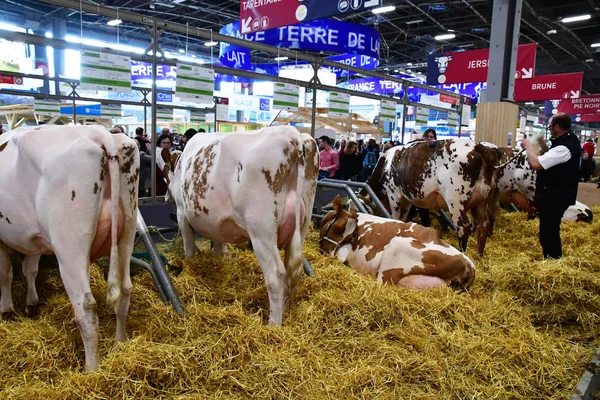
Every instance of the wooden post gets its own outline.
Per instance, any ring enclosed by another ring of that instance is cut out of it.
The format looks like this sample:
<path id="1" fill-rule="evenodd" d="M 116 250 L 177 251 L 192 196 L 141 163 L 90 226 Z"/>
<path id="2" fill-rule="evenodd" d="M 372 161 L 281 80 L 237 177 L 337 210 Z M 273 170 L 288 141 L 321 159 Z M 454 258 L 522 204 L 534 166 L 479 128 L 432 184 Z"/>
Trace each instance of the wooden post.
<path id="1" fill-rule="evenodd" d="M 508 146 L 508 134 L 512 132 L 513 145 L 516 138 L 517 128 L 517 122 L 519 115 L 519 107 L 515 104 L 507 102 L 492 102 L 488 103 L 481 103 L 477 105 L 476 124 L 476 141 L 484 141 L 492 143 L 500 147 L 504 147 Z"/>

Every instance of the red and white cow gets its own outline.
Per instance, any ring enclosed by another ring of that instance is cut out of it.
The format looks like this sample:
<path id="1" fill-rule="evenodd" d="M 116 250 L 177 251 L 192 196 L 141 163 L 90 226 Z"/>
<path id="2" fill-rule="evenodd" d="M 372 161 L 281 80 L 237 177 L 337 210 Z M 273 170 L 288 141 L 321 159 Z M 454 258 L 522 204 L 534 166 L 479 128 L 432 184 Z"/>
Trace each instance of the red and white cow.
<path id="1" fill-rule="evenodd" d="M 333 201 L 334 210 L 325 216 L 320 225 L 320 250 L 332 256 L 337 254 L 338 258 L 359 273 L 376 276 L 379 282 L 420 289 L 431 288 L 447 284 L 466 289 L 471 285 L 475 277 L 475 267 L 470 259 L 455 248 L 440 239 L 436 231 L 414 223 L 410 223 L 359 213 L 352 209 L 348 212 L 344 210 L 339 195 Z"/>
<path id="2" fill-rule="evenodd" d="M 250 240 L 264 275 L 270 302 L 269 324 L 279 325 L 296 289 L 301 270 L 303 245 L 309 227 L 316 188 L 319 161 L 316 142 L 313 138 L 289 126 L 267 128 L 256 131 L 194 136 L 187 144 L 182 155 L 171 154 L 165 149 L 162 153 L 166 163 L 165 170 L 168 176 L 169 196 L 177 206 L 178 223 L 182 232 L 186 259 L 195 256 L 194 230 L 214 242 L 214 253 L 221 256 L 225 255 L 225 243 L 241 243 Z M 278 248 L 285 248 L 284 263 L 280 258 Z"/>
<path id="3" fill-rule="evenodd" d="M 32 312 L 38 301 L 35 285 L 39 258 L 43 254 L 55 254 L 58 260 L 61 277 L 72 305 L 85 349 L 86 371 L 97 370 L 98 326 L 95 300 L 90 289 L 90 260 L 110 254 L 108 281 L 107 302 L 117 313 L 116 343 L 124 340 L 131 288 L 129 266 L 136 230 L 137 193 L 139 170 L 139 152 L 134 141 L 124 135 L 111 135 L 105 128 L 97 126 L 42 126 L 16 129 L 0 137 L 0 210 L 0 311 L 4 314 L 11 312 L 13 305 L 11 293 L 12 269 L 9 256 L 9 248 L 26 255 L 23 267 L 28 286 L 26 312 Z"/>
<path id="4" fill-rule="evenodd" d="M 536 187 L 537 172 L 530 167 L 525 153 L 515 154 L 514 150 L 509 148 L 501 148 L 502 161 L 507 162 L 506 167 L 501 170 L 498 182 L 498 187 L 500 194 L 500 203 L 507 205 L 513 204 L 519 210 L 527 212 L 529 218 L 534 218 L 537 213 L 537 208 L 535 195 Z M 576 202 L 576 204 L 568 207 L 561 221 L 582 222 L 591 222 L 593 219 L 593 214 L 590 208 L 580 202 Z"/>
<path id="5" fill-rule="evenodd" d="M 500 155 L 496 149 L 465 139 L 450 139 L 429 142 L 421 141 L 402 146 L 397 146 L 387 151 L 380 159 L 375 170 L 367 182 L 383 203 L 389 206 L 393 218 L 400 219 L 412 204 L 420 208 L 436 210 L 444 209 L 449 211 L 453 222 L 458 227 L 459 248 L 466 251 L 468 238 L 471 232 L 476 230 L 478 238 L 478 253 L 483 254 L 486 241 L 493 227 L 493 220 L 498 208 L 498 193 L 497 189 L 498 169 Z M 473 224 L 468 215 L 469 210 L 475 219 Z"/>

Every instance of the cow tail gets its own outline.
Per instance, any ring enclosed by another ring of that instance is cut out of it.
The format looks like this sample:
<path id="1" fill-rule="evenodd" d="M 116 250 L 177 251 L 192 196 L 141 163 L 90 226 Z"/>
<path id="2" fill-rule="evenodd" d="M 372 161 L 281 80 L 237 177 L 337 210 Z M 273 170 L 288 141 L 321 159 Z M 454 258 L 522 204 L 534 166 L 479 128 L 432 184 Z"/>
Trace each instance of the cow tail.
<path id="1" fill-rule="evenodd" d="M 290 166 L 297 171 L 296 182 L 290 182 L 290 185 L 295 185 L 296 189 L 295 220 L 295 226 L 291 242 L 285 252 L 286 283 L 287 289 L 287 298 L 285 301 L 285 309 L 289 308 L 289 306 L 297 290 L 298 284 L 302 271 L 303 244 L 302 235 L 302 230 L 303 220 L 301 220 L 301 209 L 303 205 L 303 188 L 305 180 L 305 169 L 306 163 L 305 154 L 302 141 L 300 141 L 296 148 L 296 160 L 297 166 Z M 305 213 L 309 213 L 313 210 L 305 210 Z"/>
<path id="2" fill-rule="evenodd" d="M 110 262 L 107 283 L 107 305 L 114 307 L 117 305 L 121 297 L 121 287 L 122 275 L 119 269 L 118 250 L 118 219 L 120 191 L 119 159 L 117 150 L 111 137 L 109 144 L 106 148 L 110 181 L 111 199 L 111 239 Z"/>

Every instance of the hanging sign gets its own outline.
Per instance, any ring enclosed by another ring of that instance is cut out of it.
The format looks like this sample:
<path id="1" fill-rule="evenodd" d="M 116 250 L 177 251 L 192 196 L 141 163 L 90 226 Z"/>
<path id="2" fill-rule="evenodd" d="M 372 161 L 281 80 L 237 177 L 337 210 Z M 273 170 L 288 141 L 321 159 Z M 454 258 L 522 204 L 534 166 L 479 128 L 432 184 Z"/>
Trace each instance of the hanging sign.
<path id="1" fill-rule="evenodd" d="M 459 98 L 453 96 L 440 93 L 439 96 L 439 100 L 442 102 L 454 105 L 457 105 L 459 102 Z"/>
<path id="2" fill-rule="evenodd" d="M 173 121 L 174 119 L 174 113 L 172 108 L 169 108 L 157 107 L 156 115 L 156 119 L 158 120 L 165 121 Z"/>
<path id="3" fill-rule="evenodd" d="M 300 22 L 305 22 L 337 15 L 357 13 L 381 5 L 381 0 L 337 0 L 333 1 L 311 0 L 241 0 L 240 5 L 240 15 L 241 31 L 243 34 L 296 24 Z"/>
<path id="4" fill-rule="evenodd" d="M 200 114 L 195 112 L 191 112 L 190 115 L 190 123 L 194 124 L 194 123 L 198 124 L 202 124 L 207 122 L 206 119 L 206 114 Z"/>
<path id="5" fill-rule="evenodd" d="M 394 101 L 386 100 L 382 100 L 381 103 L 381 111 L 380 120 L 386 122 L 395 122 L 396 120 L 396 111 L 397 103 Z"/>
<path id="6" fill-rule="evenodd" d="M 337 117 L 347 117 L 349 113 L 350 94 L 345 93 L 331 92 L 329 98 L 329 111 L 327 115 Z"/>
<path id="7" fill-rule="evenodd" d="M 226 25 L 220 30 L 221 34 L 287 49 L 334 53 L 338 54 L 327 59 L 348 65 L 369 69 L 374 69 L 379 65 L 380 41 L 379 31 L 363 25 L 334 20 L 316 20 L 297 25 L 285 26 L 265 31 L 241 35 L 238 21 Z M 250 51 L 247 47 L 221 42 L 219 61 L 225 66 L 231 68 L 250 70 L 255 72 L 276 75 L 278 70 L 289 65 L 298 65 L 307 64 L 306 62 L 291 60 L 287 62 L 252 65 Z M 339 77 L 348 75 L 348 70 L 341 67 L 336 69 L 331 68 Z"/>
<path id="8" fill-rule="evenodd" d="M 24 84 L 23 83 L 23 78 L 14 76 L 4 75 L 0 74 L 0 84 L 20 85 Z"/>
<path id="9" fill-rule="evenodd" d="M 181 100 L 191 102 L 207 104 L 211 104 L 213 100 L 214 82 L 214 70 L 197 66 L 184 65 L 178 62 L 177 67 L 176 94 Z"/>
<path id="10" fill-rule="evenodd" d="M 108 117 L 113 118 L 122 116 L 121 111 L 121 105 L 119 104 L 101 104 L 100 111 L 101 116 L 104 117 Z"/>
<path id="11" fill-rule="evenodd" d="M 274 87 L 273 108 L 278 109 L 283 109 L 289 111 L 298 111 L 299 95 L 299 86 L 291 84 L 276 82 Z"/>
<path id="12" fill-rule="evenodd" d="M 424 107 L 416 107 L 416 123 L 423 125 L 427 125 L 428 124 L 429 114 L 429 109 Z"/>
<path id="13" fill-rule="evenodd" d="M 560 101 L 557 108 L 558 112 L 562 112 L 570 114 L 592 114 L 600 111 L 600 94 L 581 96 L 579 98 L 575 98 L 565 99 Z"/>
<path id="14" fill-rule="evenodd" d="M 458 113 L 454 112 L 448 112 L 447 122 L 447 126 L 450 127 L 456 128 L 458 125 Z"/>
<path id="15" fill-rule="evenodd" d="M 461 125 L 464 126 L 469 126 L 471 114 L 471 106 L 466 104 L 463 104 L 462 110 L 461 121 Z"/>
<path id="16" fill-rule="evenodd" d="M 104 53 L 87 51 L 83 51 L 81 58 L 81 67 L 80 88 L 84 90 L 96 90 L 126 92 L 131 92 L 131 58 L 127 56 L 116 55 Z"/>
<path id="17" fill-rule="evenodd" d="M 61 114 L 60 104 L 59 100 L 47 99 L 34 99 L 34 113 L 42 115 L 56 116 Z"/>
<path id="18" fill-rule="evenodd" d="M 600 122 L 600 112 L 598 115 L 592 114 L 584 115 L 580 115 L 575 118 L 576 122 Z"/>
<path id="19" fill-rule="evenodd" d="M 219 121 L 228 121 L 229 117 L 229 98 L 221 97 L 215 97 L 216 109 L 216 120 Z"/>
<path id="20" fill-rule="evenodd" d="M 209 124 L 214 124 L 215 122 L 215 113 L 207 113 L 206 116 L 206 123 Z"/>
<path id="21" fill-rule="evenodd" d="M 486 82 L 487 80 L 489 57 L 489 49 L 481 49 L 468 51 L 447 53 L 428 56 L 427 69 L 427 84 L 433 85 L 444 84 L 479 82 Z M 516 68 L 517 66 L 516 77 L 519 80 L 525 80 L 532 79 L 535 75 L 535 64 L 537 44 L 532 43 L 518 46 Z"/>
<path id="22" fill-rule="evenodd" d="M 548 100 L 576 98 L 580 97 L 583 75 L 582 71 L 577 73 L 558 74 L 546 75 L 537 75 L 534 79 L 528 80 L 516 81 L 514 91 L 514 101 L 533 101 Z"/>

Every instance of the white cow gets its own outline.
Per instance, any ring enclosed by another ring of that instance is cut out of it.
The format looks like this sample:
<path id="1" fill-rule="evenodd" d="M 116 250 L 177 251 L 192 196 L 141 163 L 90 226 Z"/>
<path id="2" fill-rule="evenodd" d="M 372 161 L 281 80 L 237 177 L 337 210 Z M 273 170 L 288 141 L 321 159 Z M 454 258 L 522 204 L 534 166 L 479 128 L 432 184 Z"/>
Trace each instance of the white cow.
<path id="1" fill-rule="evenodd" d="M 590 208 L 584 204 L 576 200 L 576 203 L 568 208 L 563 215 L 561 221 L 576 222 L 592 222 L 593 218 L 593 214 Z"/>
<path id="2" fill-rule="evenodd" d="M 293 295 L 301 272 L 302 249 L 310 221 L 316 188 L 319 161 L 316 142 L 308 135 L 299 133 L 297 129 L 288 126 L 266 128 L 259 131 L 209 135 L 196 135 L 187 144 L 182 155 L 171 154 L 165 149 L 162 153 L 166 163 L 165 172 L 168 178 L 169 190 L 168 197 L 176 202 L 178 222 L 182 233 L 186 259 L 195 256 L 194 230 L 215 243 L 214 253 L 221 256 L 225 255 L 225 243 L 241 243 L 250 240 L 264 275 L 270 302 L 269 324 L 279 325 Z M 277 248 L 285 248 L 285 261 L 281 261 Z"/>
<path id="3" fill-rule="evenodd" d="M 136 226 L 137 193 L 139 170 L 139 152 L 134 141 L 123 134 L 111 135 L 105 128 L 97 126 L 42 126 L 17 129 L 0 137 L 0 213 L 0 310 L 4 315 L 13 309 L 11 291 L 12 269 L 9 256 L 9 248 L 26 255 L 23 267 L 28 286 L 26 313 L 36 307 L 38 299 L 34 283 L 41 254 L 55 254 L 58 259 L 60 274 L 72 305 L 85 349 L 86 371 L 97 370 L 98 326 L 95 300 L 90 289 L 90 260 L 111 253 L 108 280 L 107 303 L 113 307 L 117 315 L 116 342 L 125 340 L 125 326 L 131 290 L 129 263 L 133 248 Z"/>

